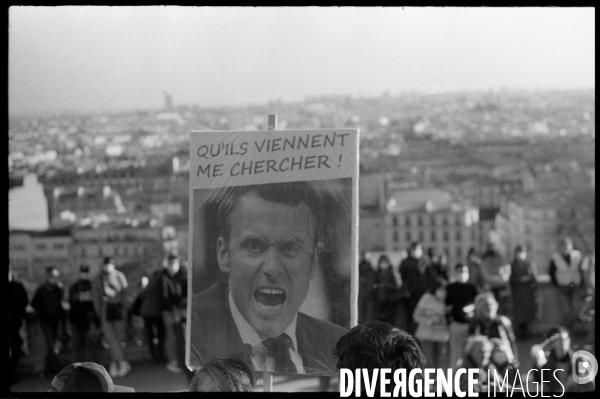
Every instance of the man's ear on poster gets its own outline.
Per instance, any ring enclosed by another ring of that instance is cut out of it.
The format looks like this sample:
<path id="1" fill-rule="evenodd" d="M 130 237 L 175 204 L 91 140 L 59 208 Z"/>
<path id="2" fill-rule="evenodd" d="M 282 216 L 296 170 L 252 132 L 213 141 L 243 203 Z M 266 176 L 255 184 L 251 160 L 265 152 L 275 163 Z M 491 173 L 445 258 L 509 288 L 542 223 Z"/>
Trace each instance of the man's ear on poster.
<path id="1" fill-rule="evenodd" d="M 226 273 L 230 273 L 230 258 L 229 251 L 227 247 L 227 244 L 224 239 L 220 236 L 217 241 L 217 259 L 221 272 Z"/>

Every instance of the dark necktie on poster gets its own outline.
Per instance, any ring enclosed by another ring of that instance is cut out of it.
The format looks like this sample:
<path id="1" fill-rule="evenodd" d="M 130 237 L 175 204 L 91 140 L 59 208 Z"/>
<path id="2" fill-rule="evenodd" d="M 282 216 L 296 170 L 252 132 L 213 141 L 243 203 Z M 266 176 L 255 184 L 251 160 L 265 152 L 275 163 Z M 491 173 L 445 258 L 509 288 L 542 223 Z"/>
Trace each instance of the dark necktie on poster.
<path id="1" fill-rule="evenodd" d="M 262 341 L 263 344 L 267 350 L 267 355 L 272 357 L 275 362 L 275 370 L 280 372 L 293 373 L 297 373 L 297 370 L 290 356 L 290 350 L 292 346 L 292 340 L 286 333 L 274 338 L 268 338 Z"/>

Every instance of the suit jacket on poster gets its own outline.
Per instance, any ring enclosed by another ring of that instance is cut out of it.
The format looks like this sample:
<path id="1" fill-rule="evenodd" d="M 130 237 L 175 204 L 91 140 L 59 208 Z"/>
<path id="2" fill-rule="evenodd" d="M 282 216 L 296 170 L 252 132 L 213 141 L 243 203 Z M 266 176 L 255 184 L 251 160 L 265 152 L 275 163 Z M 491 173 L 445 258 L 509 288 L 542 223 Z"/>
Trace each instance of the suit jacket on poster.
<path id="1" fill-rule="evenodd" d="M 246 352 L 245 348 L 232 316 L 229 305 L 227 284 L 218 282 L 206 290 L 193 296 L 191 323 L 190 360 L 192 364 L 204 364 L 213 358 L 234 355 L 242 355 Z M 336 362 L 332 354 L 333 349 L 339 338 L 347 332 L 345 328 L 309 316 L 299 312 L 297 319 L 296 336 L 298 344 L 298 352 L 302 358 L 304 368 L 307 374 L 332 375 L 337 375 Z"/>

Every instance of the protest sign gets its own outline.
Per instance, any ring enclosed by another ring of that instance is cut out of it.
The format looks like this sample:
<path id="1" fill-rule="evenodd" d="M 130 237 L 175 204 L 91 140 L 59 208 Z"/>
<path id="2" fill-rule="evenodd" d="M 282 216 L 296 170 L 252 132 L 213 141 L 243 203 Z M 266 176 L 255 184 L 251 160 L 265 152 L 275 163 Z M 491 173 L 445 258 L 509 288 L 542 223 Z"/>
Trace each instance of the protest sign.
<path id="1" fill-rule="evenodd" d="M 199 368 L 215 357 L 240 357 L 256 371 L 322 375 L 336 375 L 335 361 L 331 353 L 337 339 L 356 323 L 357 274 L 356 270 L 358 207 L 357 185 L 358 165 L 358 129 L 323 129 L 319 130 L 219 131 L 192 131 L 190 142 L 190 203 L 188 319 L 186 362 L 190 368 Z"/>

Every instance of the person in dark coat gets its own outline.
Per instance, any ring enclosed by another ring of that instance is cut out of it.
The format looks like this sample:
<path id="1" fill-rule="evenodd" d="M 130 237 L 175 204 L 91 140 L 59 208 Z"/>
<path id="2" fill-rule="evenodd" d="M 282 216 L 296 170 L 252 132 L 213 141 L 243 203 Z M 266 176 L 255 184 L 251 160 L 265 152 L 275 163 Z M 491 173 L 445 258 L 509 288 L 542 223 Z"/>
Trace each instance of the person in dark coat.
<path id="1" fill-rule="evenodd" d="M 414 334 L 418 325 L 413 318 L 414 310 L 422 295 L 435 285 L 436 277 L 429 265 L 428 260 L 423 255 L 423 249 L 421 243 L 413 242 L 410 247 L 408 257 L 403 260 L 400 265 L 400 275 L 408 293 L 407 306 L 408 325 L 407 329 L 410 334 Z"/>
<path id="2" fill-rule="evenodd" d="M 174 254 L 169 254 L 166 267 L 160 272 L 159 277 L 162 281 L 161 312 L 165 329 L 165 347 L 168 361 L 167 365 L 167 369 L 172 372 L 179 373 L 183 371 L 184 364 L 179 364 L 178 354 L 179 342 L 183 337 L 178 333 L 178 327 L 181 317 L 181 312 L 180 307 L 183 296 L 183 285 L 185 285 L 185 277 L 181 277 L 183 273 L 178 256 Z"/>
<path id="3" fill-rule="evenodd" d="M 375 313 L 376 301 L 375 295 L 376 273 L 372 267 L 370 262 L 365 258 L 363 253 L 359 266 L 359 289 L 358 308 L 359 306 L 358 314 L 359 324 L 370 321 L 373 319 Z"/>
<path id="4" fill-rule="evenodd" d="M 449 353 L 450 367 L 455 369 L 459 360 L 462 356 L 462 352 L 465 344 L 468 338 L 469 323 L 474 311 L 474 301 L 477 295 L 477 288 L 471 283 L 469 283 L 469 268 L 464 264 L 458 262 L 455 266 L 455 281 L 451 283 L 447 286 L 446 304 L 449 312 L 449 328 L 450 332 Z"/>
<path id="5" fill-rule="evenodd" d="M 481 258 L 479 257 L 475 248 L 471 247 L 468 252 L 467 259 L 467 266 L 469 269 L 469 278 L 468 283 L 473 284 L 476 288 L 478 292 L 483 292 L 485 283 L 484 284 L 483 277 L 481 267 Z"/>
<path id="6" fill-rule="evenodd" d="M 9 265 L 9 312 L 10 366 L 10 384 L 18 383 L 18 366 L 21 355 L 22 340 L 19 332 L 26 314 L 26 309 L 28 302 L 28 297 L 23 284 L 15 278 Z"/>
<path id="7" fill-rule="evenodd" d="M 80 278 L 69 288 L 70 315 L 72 330 L 72 362 L 93 361 L 93 349 L 99 338 L 100 320 L 94 308 L 92 297 L 92 283 L 90 279 L 90 271 L 88 265 L 81 265 L 80 270 Z"/>
<path id="8" fill-rule="evenodd" d="M 448 267 L 445 254 L 439 255 L 434 247 L 430 247 L 427 252 L 429 260 L 432 273 L 439 282 L 443 281 L 448 282 Z"/>
<path id="9" fill-rule="evenodd" d="M 63 300 L 64 296 L 64 286 L 59 280 L 59 271 L 54 267 L 48 267 L 46 270 L 46 279 L 45 283 L 39 286 L 34 295 L 32 302 L 32 306 L 35 310 L 42 329 L 47 350 L 44 370 L 44 374 L 51 376 L 55 375 L 62 369 L 58 358 L 54 350 L 54 346 L 57 336 L 60 321 L 64 316 Z"/>
<path id="10" fill-rule="evenodd" d="M 175 319 L 173 326 L 175 336 L 176 348 L 176 355 L 178 362 L 178 366 L 183 369 L 184 373 L 190 383 L 195 373 L 185 365 L 186 349 L 186 336 L 187 312 L 187 287 L 188 289 L 187 278 L 188 274 L 186 265 L 182 263 L 178 271 L 174 274 L 173 278 L 181 289 L 180 297 L 174 298 L 172 302 Z"/>
<path id="11" fill-rule="evenodd" d="M 140 304 L 140 314 L 144 321 L 144 326 L 146 334 L 147 343 L 153 358 L 158 364 L 166 363 L 164 347 L 165 341 L 165 330 L 161 312 L 162 310 L 162 280 L 161 276 L 162 270 L 154 272 L 149 280 L 148 284 L 144 290 L 139 293 Z"/>
<path id="12" fill-rule="evenodd" d="M 525 339 L 528 335 L 528 325 L 535 319 L 535 291 L 537 286 L 536 277 L 536 271 L 533 264 L 527 258 L 527 249 L 523 246 L 517 246 L 515 250 L 515 256 L 511 266 L 511 273 L 510 280 L 513 304 L 513 322 L 517 325 L 519 335 Z"/>
<path id="13" fill-rule="evenodd" d="M 393 272 L 392 266 L 387 255 L 381 255 L 378 262 L 377 267 L 376 279 L 377 283 L 377 296 L 378 310 L 377 319 L 381 320 L 393 325 L 397 306 L 396 294 L 398 289 Z"/>

